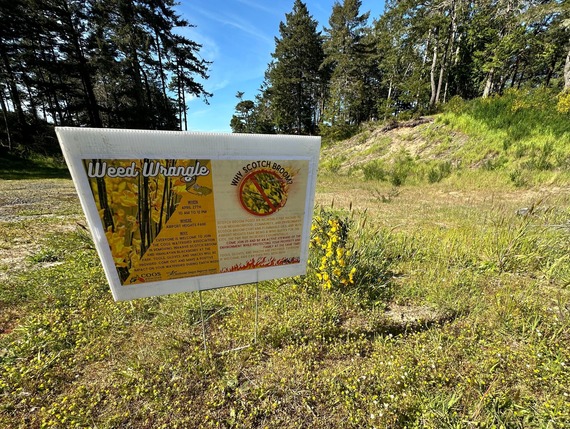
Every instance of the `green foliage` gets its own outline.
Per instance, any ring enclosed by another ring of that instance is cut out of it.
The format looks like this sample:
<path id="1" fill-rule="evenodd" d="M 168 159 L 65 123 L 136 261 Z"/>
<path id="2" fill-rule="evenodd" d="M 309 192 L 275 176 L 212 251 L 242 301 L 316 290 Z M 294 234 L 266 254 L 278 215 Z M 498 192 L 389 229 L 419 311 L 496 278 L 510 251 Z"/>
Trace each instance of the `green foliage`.
<path id="1" fill-rule="evenodd" d="M 290 13 L 286 14 L 286 21 L 280 23 L 279 30 L 280 37 L 275 39 L 275 50 L 272 56 L 274 60 L 268 67 L 266 74 L 267 88 L 264 92 L 264 96 L 270 100 L 269 107 L 272 122 L 278 132 L 292 134 L 315 134 L 318 128 L 317 118 L 319 111 L 320 95 L 325 84 L 324 72 L 321 68 L 324 56 L 321 38 L 317 31 L 317 22 L 313 19 L 304 3 L 296 0 Z"/>
<path id="2" fill-rule="evenodd" d="M 429 183 L 435 183 L 439 182 L 450 175 L 452 171 L 452 164 L 448 161 L 444 161 L 442 162 L 438 162 L 431 166 L 428 171 L 427 178 Z"/>
<path id="3" fill-rule="evenodd" d="M 118 3 L 111 0 L 96 2 L 15 2 L 2 8 L 0 19 L 0 50 L 3 60 L 0 81 L 0 105 L 1 111 L 0 144 L 16 152 L 25 151 L 51 155 L 60 152 L 53 130 L 54 125 L 156 129 L 182 129 L 185 125 L 187 96 L 205 97 L 211 96 L 195 78 L 206 79 L 209 63 L 198 55 L 200 46 L 182 35 L 179 29 L 190 27 L 175 11 L 173 1 L 159 0 L 152 4 L 142 1 L 129 1 Z"/>
<path id="4" fill-rule="evenodd" d="M 403 185 L 415 166 L 415 162 L 408 152 L 403 150 L 397 154 L 395 158 L 391 169 L 390 178 L 390 182 L 395 186 L 399 186 Z"/>
<path id="5" fill-rule="evenodd" d="M 321 164 L 321 167 L 325 170 L 330 172 L 331 173 L 335 174 L 339 172 L 343 164 L 346 160 L 346 157 L 342 156 L 337 156 L 339 157 L 333 157 L 328 159 Z"/>
<path id="6" fill-rule="evenodd" d="M 385 180 L 388 175 L 386 164 L 383 160 L 376 159 L 367 163 L 362 166 L 362 170 L 365 180 L 376 180 L 381 181 Z"/>
<path id="7" fill-rule="evenodd" d="M 442 106 L 443 112 L 445 113 L 460 114 L 465 110 L 466 106 L 466 102 L 460 96 L 456 95 L 456 96 L 452 97 L 449 101 Z"/>
<path id="8" fill-rule="evenodd" d="M 570 154 L 570 125 L 565 115 L 557 111 L 554 103 L 555 91 L 547 89 L 537 89 L 535 90 L 511 90 L 506 92 L 504 96 L 473 100 L 449 109 L 441 117 L 441 121 L 469 136 L 469 143 L 460 148 L 456 156 L 468 165 L 479 165 L 489 170 L 534 171 L 551 171 L 561 168 Z"/>
<path id="9" fill-rule="evenodd" d="M 364 228 L 367 217 L 363 216 L 356 222 L 353 211 L 349 215 L 331 210 L 325 210 L 321 208 L 315 216 L 311 230 L 309 270 L 306 278 L 302 285 L 310 291 L 329 290 L 347 292 L 356 290 L 375 300 L 386 298 L 389 290 L 387 286 L 387 278 L 389 262 L 385 256 L 385 249 L 387 237 L 379 232 L 370 235 Z"/>
<path id="10" fill-rule="evenodd" d="M 238 103 L 235 108 L 236 112 L 232 117 L 230 124 L 233 133 L 251 133 L 255 132 L 255 105 L 253 101 L 249 100 L 243 100 L 243 93 L 238 92 L 236 96 L 240 101 Z"/>
<path id="11" fill-rule="evenodd" d="M 10 154 L 0 155 L 0 178 L 5 180 L 49 178 L 69 178 L 69 172 L 62 158 L 46 156 L 32 153 L 25 157 Z"/>
<path id="12" fill-rule="evenodd" d="M 513 170 L 509 173 L 509 177 L 512 183 L 517 187 L 524 187 L 528 185 L 529 183 L 529 179 L 525 173 L 526 172 L 517 168 Z"/>
<path id="13" fill-rule="evenodd" d="M 355 135 L 360 129 L 358 125 L 352 125 L 344 123 L 341 123 L 333 125 L 321 125 L 320 129 L 322 137 L 324 144 L 332 143 L 347 139 Z"/>
<path id="14" fill-rule="evenodd" d="M 311 238 L 310 247 L 313 251 L 310 264 L 311 272 L 308 277 L 307 287 L 312 288 L 316 285 L 321 285 L 322 289 L 328 290 L 346 288 L 354 284 L 354 275 L 357 269 L 352 263 L 353 249 L 348 249 L 348 239 L 353 220 L 343 216 L 322 209 L 315 217 L 311 230 Z"/>
<path id="15" fill-rule="evenodd" d="M 346 0 L 341 3 L 334 3 L 326 31 L 324 46 L 325 56 L 322 67 L 330 67 L 331 73 L 328 85 L 329 95 L 326 100 L 324 115 L 324 120 L 333 124 L 346 124 L 357 125 L 374 117 L 375 111 L 375 100 L 371 95 L 375 93 L 378 88 L 374 86 L 377 69 L 371 59 L 373 51 L 372 47 L 373 41 L 367 39 L 365 31 L 369 13 L 360 14 L 361 0 Z"/>

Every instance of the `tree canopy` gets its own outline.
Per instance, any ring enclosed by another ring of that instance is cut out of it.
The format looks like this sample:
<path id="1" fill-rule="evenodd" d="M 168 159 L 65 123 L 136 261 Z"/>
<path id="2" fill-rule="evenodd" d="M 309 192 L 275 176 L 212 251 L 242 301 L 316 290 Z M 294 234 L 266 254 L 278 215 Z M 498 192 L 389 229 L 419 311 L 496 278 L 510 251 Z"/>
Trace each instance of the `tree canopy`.
<path id="1" fill-rule="evenodd" d="M 209 63 L 198 56 L 200 45 L 180 35 L 176 28 L 190 25 L 174 12 L 175 0 L 0 0 L 0 103 L 3 118 L 0 136 L 3 146 L 20 144 L 27 149 L 52 149 L 56 141 L 46 142 L 51 134 L 38 133 L 38 129 L 53 125 L 158 129 L 181 129 L 185 127 L 186 100 L 187 94 L 207 98 L 210 94 L 196 81 L 196 77 L 206 78 Z"/>
<path id="2" fill-rule="evenodd" d="M 502 94 L 507 88 L 536 87 L 542 86 L 570 90 L 570 9 L 566 0 L 506 0 L 469 2 L 462 0 L 388 0 L 383 14 L 370 21 L 369 13 L 361 11 L 361 0 L 335 0 L 328 23 L 320 34 L 303 1 L 295 0 L 293 10 L 280 25 L 280 38 L 276 38 L 273 60 L 268 66 L 265 81 L 256 100 L 249 100 L 248 115 L 254 119 L 263 113 L 265 129 L 269 123 L 276 132 L 309 134 L 334 128 L 353 127 L 365 121 L 387 118 L 403 114 L 413 115 L 436 111 L 438 106 L 456 96 L 466 99 Z M 313 113 L 313 124 L 299 120 L 301 111 Z M 234 132 L 261 132 L 254 126 L 246 130 L 231 126 Z M 293 91 L 290 85 L 303 82 L 303 90 Z M 293 35 L 303 27 L 303 37 Z M 316 46 L 322 43 L 322 55 Z M 287 96 L 295 93 L 303 98 Z M 295 123 L 294 116 L 301 122 Z"/>

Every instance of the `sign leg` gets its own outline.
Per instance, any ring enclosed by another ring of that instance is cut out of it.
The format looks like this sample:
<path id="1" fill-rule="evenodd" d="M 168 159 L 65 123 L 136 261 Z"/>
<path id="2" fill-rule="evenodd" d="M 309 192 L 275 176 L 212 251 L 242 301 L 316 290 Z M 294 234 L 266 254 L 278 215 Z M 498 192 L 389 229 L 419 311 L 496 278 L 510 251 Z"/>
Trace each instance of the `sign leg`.
<path id="1" fill-rule="evenodd" d="M 257 344 L 258 330 L 258 321 L 259 293 L 259 284 L 260 283 L 256 282 L 255 301 L 255 316 L 254 337 L 254 344 Z"/>
<path id="2" fill-rule="evenodd" d="M 207 349 L 206 332 L 203 310 L 202 292 L 200 289 L 199 291 L 200 312 L 201 319 L 202 331 L 204 349 L 207 353 Z"/>

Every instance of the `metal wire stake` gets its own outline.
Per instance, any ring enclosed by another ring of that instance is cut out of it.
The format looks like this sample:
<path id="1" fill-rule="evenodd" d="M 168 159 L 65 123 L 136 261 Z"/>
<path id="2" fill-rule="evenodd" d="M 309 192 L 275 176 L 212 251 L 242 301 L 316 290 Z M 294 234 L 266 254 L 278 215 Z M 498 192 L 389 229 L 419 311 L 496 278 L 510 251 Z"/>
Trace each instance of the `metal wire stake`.
<path id="1" fill-rule="evenodd" d="M 257 281 L 256 284 L 255 305 L 255 317 L 254 338 L 254 344 L 257 344 L 258 328 L 258 308 L 259 288 L 259 284 Z"/>
<path id="2" fill-rule="evenodd" d="M 203 339 L 204 351 L 207 352 L 206 331 L 205 327 L 205 323 L 203 311 L 202 291 L 200 289 L 199 292 L 200 312 L 201 317 L 202 331 Z"/>

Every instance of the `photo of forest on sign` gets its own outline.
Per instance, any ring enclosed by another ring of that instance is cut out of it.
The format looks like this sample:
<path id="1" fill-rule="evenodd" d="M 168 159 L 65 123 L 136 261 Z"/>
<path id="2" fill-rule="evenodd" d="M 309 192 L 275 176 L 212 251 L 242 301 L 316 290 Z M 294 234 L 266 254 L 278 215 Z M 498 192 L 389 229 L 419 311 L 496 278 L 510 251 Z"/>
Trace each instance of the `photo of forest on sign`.
<path id="1" fill-rule="evenodd" d="M 148 165 L 152 162 L 154 171 L 158 171 L 158 166 L 163 167 L 167 170 L 192 167 L 197 164 L 208 165 L 208 162 L 192 160 L 146 160 L 84 160 L 86 171 L 94 165 L 99 166 L 104 162 L 107 168 L 134 168 L 135 177 L 110 177 L 106 175 L 90 178 L 91 189 L 121 282 L 123 284 L 135 268 L 176 209 L 183 196 L 190 194 L 201 195 L 212 190 L 199 184 L 196 177 L 186 179 L 184 176 L 166 176 L 165 174 L 145 175 L 142 171 L 148 171 Z"/>

